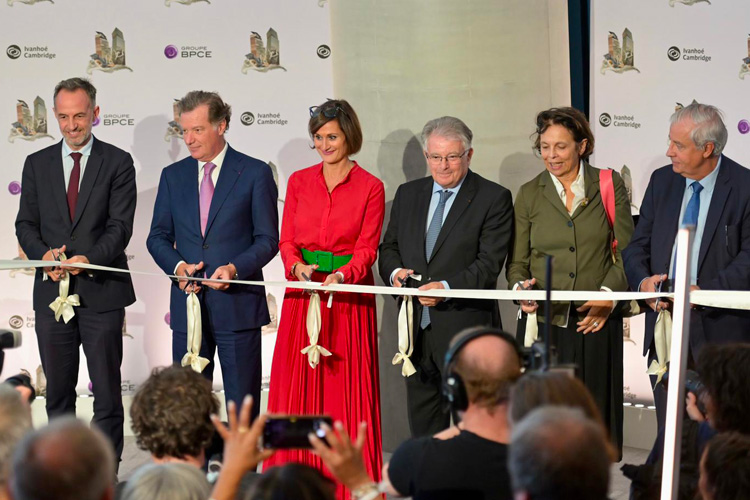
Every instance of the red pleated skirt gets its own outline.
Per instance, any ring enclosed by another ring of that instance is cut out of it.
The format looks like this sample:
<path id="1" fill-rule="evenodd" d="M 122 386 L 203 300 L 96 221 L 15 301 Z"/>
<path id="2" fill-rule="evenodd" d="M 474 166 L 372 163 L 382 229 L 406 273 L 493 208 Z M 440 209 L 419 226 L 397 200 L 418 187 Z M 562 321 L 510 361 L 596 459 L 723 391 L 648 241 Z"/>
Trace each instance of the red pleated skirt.
<path id="1" fill-rule="evenodd" d="M 273 358 L 271 372 L 268 414 L 327 415 L 342 422 L 353 441 L 360 422 L 367 421 L 367 438 L 363 450 L 365 466 L 373 479 L 379 482 L 382 468 L 382 453 L 376 311 L 375 297 L 369 294 L 335 293 L 331 309 L 327 308 L 328 294 L 321 293 L 321 329 L 318 344 L 333 354 L 327 357 L 321 356 L 319 364 L 314 369 L 309 366 L 307 355 L 299 352 L 309 344 L 306 321 L 310 294 L 303 291 L 288 289 L 285 294 Z M 265 469 L 290 462 L 304 463 L 320 470 L 331 477 L 319 458 L 307 450 L 280 450 L 263 464 Z M 340 484 L 337 488 L 337 499 L 349 500 L 349 492 Z M 313 279 L 325 278 L 323 274 L 314 273 Z"/>

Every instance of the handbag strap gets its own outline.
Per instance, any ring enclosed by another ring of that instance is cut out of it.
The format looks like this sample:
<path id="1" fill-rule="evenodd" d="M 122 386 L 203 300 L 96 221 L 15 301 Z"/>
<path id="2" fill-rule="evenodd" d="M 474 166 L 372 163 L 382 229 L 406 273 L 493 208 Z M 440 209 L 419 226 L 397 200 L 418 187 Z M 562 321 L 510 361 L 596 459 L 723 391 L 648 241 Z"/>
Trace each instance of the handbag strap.
<path id="1" fill-rule="evenodd" d="M 613 169 L 600 169 L 599 171 L 600 191 L 607 219 L 614 236 L 612 243 L 612 255 L 614 260 L 616 252 L 618 242 L 615 234 L 615 210 L 616 212 L 615 196 L 613 180 Z"/>
<path id="2" fill-rule="evenodd" d="M 615 197 L 612 170 L 610 169 L 600 169 L 599 171 L 600 191 L 605 211 L 610 226 L 614 231 L 615 211 Z"/>

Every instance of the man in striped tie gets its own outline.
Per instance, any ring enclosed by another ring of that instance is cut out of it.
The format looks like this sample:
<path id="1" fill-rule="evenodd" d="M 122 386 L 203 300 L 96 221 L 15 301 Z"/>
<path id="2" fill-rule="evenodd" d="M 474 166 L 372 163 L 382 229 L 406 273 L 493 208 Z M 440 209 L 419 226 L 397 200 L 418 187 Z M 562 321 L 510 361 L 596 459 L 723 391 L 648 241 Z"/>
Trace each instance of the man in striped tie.
<path id="1" fill-rule="evenodd" d="M 166 274 L 187 275 L 222 280 L 234 279 L 263 281 L 262 269 L 278 252 L 277 188 L 270 168 L 266 163 L 235 151 L 225 140 L 231 116 L 231 107 L 215 92 L 191 91 L 178 102 L 179 121 L 190 156 L 165 168 L 160 180 L 147 247 L 155 261 Z M 226 400 L 240 403 L 248 393 L 260 402 L 261 368 L 261 327 L 270 322 L 264 287 L 232 285 L 220 282 L 202 282 L 203 286 L 183 280 L 175 280 L 171 287 L 170 324 L 173 331 L 173 361 L 180 363 L 186 354 L 188 329 L 186 295 L 193 290 L 199 295 L 202 324 L 200 357 L 210 361 L 202 372 L 207 379 L 212 380 L 216 351 L 221 364 Z"/>
<path id="2" fill-rule="evenodd" d="M 511 194 L 507 189 L 476 174 L 469 169 L 474 153 L 472 146 L 473 132 L 458 118 L 446 116 L 428 121 L 422 132 L 423 150 L 430 176 L 400 185 L 394 198 L 389 224 L 380 248 L 379 271 L 384 282 L 396 287 L 415 286 L 422 290 L 443 289 L 495 289 L 498 275 L 506 259 L 511 233 L 513 214 Z M 497 301 L 421 297 L 415 301 L 413 329 L 415 333 L 412 360 L 417 372 L 407 378 L 407 402 L 411 432 L 415 436 L 430 435 L 449 427 L 450 417 L 441 397 L 444 358 L 451 338 L 462 329 L 474 326 L 501 326 Z"/>
<path id="3" fill-rule="evenodd" d="M 728 138 L 728 132 L 718 108 L 706 104 L 694 103 L 675 112 L 671 118 L 667 155 L 671 160 L 671 164 L 658 169 L 652 174 L 641 205 L 639 220 L 629 245 L 623 252 L 625 270 L 632 289 L 651 293 L 662 283 L 672 278 L 675 270 L 676 234 L 680 225 L 693 225 L 695 229 L 689 272 L 691 289 L 728 290 L 750 290 L 750 171 L 723 154 Z M 706 343 L 750 342 L 750 311 L 701 307 L 693 307 L 691 311 L 688 366 L 692 366 Z M 644 353 L 649 355 L 648 364 L 655 358 L 654 331 L 658 310 L 671 307 L 670 301 L 648 301 L 652 310 L 647 311 Z M 665 414 L 666 392 L 661 385 L 653 387 L 660 427 Z"/>

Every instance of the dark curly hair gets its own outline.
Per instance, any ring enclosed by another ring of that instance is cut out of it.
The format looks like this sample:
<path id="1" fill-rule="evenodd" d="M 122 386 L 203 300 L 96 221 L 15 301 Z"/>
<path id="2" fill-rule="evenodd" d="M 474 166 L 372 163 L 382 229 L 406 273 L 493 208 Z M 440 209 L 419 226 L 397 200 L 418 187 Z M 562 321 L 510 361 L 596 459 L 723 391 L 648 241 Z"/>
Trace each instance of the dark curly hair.
<path id="1" fill-rule="evenodd" d="M 138 447 L 148 451 L 157 458 L 170 457 L 181 458 L 198 456 L 210 443 L 214 433 L 214 428 L 210 420 L 210 415 L 219 413 L 219 401 L 213 393 L 210 382 L 189 367 L 182 367 L 176 364 L 169 367 L 154 369 L 150 376 L 140 388 L 134 397 L 130 411 L 132 425 L 136 438 Z"/>
<path id="2" fill-rule="evenodd" d="M 719 433 L 708 444 L 703 456 L 701 467 L 701 478 L 712 497 L 718 499 L 745 500 L 750 498 L 750 437 L 736 432 Z"/>
<path id="3" fill-rule="evenodd" d="M 534 142 L 533 149 L 537 154 L 541 154 L 540 143 L 542 134 L 552 125 L 560 125 L 566 128 L 571 134 L 576 143 L 579 144 L 586 139 L 586 146 L 583 152 L 580 156 L 582 160 L 588 160 L 589 156 L 593 153 L 594 145 L 594 137 L 586 117 L 582 112 L 577 109 L 570 107 L 561 107 L 559 108 L 552 108 L 538 113 L 536 120 L 536 129 L 532 136 Z"/>
<path id="4" fill-rule="evenodd" d="M 735 431 L 750 435 L 750 393 L 747 389 L 747 382 L 750 378 L 750 344 L 729 344 L 709 345 L 703 348 L 698 357 L 697 370 L 711 400 L 713 411 L 712 425 L 718 432 Z"/>

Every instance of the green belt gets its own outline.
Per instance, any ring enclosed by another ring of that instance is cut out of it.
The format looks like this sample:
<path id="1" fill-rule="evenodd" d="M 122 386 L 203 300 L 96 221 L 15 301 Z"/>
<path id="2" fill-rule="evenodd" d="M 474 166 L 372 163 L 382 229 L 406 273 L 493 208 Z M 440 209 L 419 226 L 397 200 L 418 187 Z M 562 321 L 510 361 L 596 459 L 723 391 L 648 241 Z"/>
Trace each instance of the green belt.
<path id="1" fill-rule="evenodd" d="M 317 264 L 318 268 L 317 271 L 330 273 L 350 262 L 353 256 L 351 255 L 335 255 L 331 252 L 321 251 L 312 251 L 302 248 L 301 250 L 303 258 L 307 264 L 313 265 Z"/>

